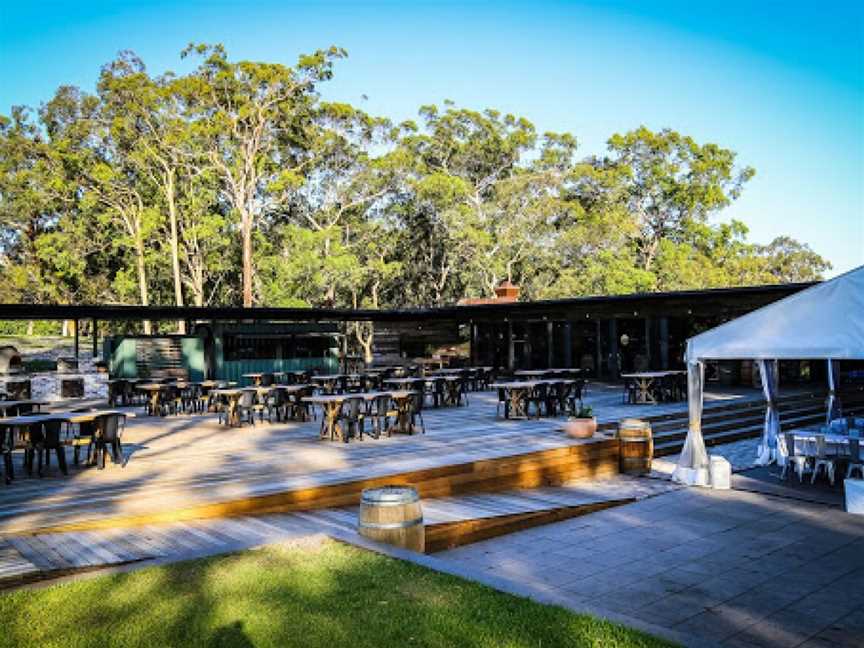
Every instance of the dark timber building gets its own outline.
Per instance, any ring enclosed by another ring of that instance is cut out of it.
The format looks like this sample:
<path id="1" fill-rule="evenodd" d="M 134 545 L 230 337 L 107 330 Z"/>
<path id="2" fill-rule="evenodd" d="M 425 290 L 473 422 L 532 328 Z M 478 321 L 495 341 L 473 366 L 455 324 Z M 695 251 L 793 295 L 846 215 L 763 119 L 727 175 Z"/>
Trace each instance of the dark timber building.
<path id="1" fill-rule="evenodd" d="M 616 380 L 621 372 L 683 367 L 686 338 L 805 288 L 810 284 L 778 285 L 563 299 L 527 302 L 503 299 L 435 308 L 379 310 L 271 308 L 80 305 L 0 305 L 0 320 L 93 320 L 94 326 L 101 321 L 184 320 L 189 324 L 186 329 L 202 339 L 203 353 L 212 357 L 202 372 L 222 379 L 253 365 L 256 371 L 266 371 L 271 359 L 274 367 L 288 368 L 296 350 L 306 366 L 313 357 L 330 358 L 321 367 L 332 367 L 334 359 L 344 352 L 338 331 L 345 322 L 366 321 L 374 323 L 376 355 L 400 356 L 410 360 L 444 346 L 467 345 L 470 363 L 512 370 L 527 368 L 578 367 L 597 379 Z M 730 382 L 749 381 L 749 362 L 711 366 L 712 378 Z M 237 363 L 228 376 L 224 375 L 230 363 Z M 268 359 L 268 349 L 279 353 Z M 310 339 L 317 347 L 309 352 Z M 793 366 L 786 371 L 801 371 Z"/>

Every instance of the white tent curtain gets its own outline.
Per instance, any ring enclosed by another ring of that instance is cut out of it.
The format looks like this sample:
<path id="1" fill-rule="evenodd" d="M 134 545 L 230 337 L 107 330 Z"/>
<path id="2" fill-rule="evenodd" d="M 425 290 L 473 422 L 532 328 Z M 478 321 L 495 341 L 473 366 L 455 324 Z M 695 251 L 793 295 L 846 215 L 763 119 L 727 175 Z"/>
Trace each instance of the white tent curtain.
<path id="1" fill-rule="evenodd" d="M 829 424 L 833 419 L 842 415 L 840 404 L 837 400 L 836 395 L 836 377 L 837 363 L 829 358 L 827 364 L 828 390 L 826 401 L 826 424 Z"/>
<path id="2" fill-rule="evenodd" d="M 757 360 L 760 372 L 763 392 L 767 404 L 763 434 L 758 450 L 756 465 L 766 465 L 776 462 L 780 465 L 785 464 L 785 453 L 779 441 L 780 425 L 779 412 L 776 404 L 779 388 L 778 360 Z"/>
<path id="3" fill-rule="evenodd" d="M 710 480 L 709 475 L 709 461 L 701 430 L 701 423 L 703 407 L 704 372 L 704 362 L 688 362 L 687 369 L 688 401 L 689 423 L 687 437 L 677 465 L 672 474 L 672 479 L 679 483 L 690 485 L 708 485 Z"/>

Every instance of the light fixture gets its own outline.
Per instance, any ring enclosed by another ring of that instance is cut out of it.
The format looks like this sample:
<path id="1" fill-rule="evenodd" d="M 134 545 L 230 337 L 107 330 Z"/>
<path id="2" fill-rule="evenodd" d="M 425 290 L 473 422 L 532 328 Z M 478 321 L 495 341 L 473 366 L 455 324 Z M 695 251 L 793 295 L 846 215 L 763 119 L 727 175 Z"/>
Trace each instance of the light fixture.
<path id="1" fill-rule="evenodd" d="M 622 346 L 628 346 L 630 340 L 629 336 L 625 333 L 623 334 L 622 334 L 620 338 L 620 342 Z"/>

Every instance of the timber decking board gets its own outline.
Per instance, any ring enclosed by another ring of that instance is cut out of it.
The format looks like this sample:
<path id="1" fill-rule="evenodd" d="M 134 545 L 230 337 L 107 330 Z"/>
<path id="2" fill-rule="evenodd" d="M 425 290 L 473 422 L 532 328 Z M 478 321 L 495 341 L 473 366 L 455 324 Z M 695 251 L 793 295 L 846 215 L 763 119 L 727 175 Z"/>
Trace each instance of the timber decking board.
<path id="1" fill-rule="evenodd" d="M 125 468 L 109 464 L 105 471 L 71 467 L 69 477 L 60 476 L 55 462 L 44 479 L 19 478 L 9 487 L 0 487 L 0 534 L 18 533 L 85 522 L 124 518 L 146 524 L 149 513 L 201 509 L 206 515 L 241 514 L 259 505 L 275 511 L 312 506 L 345 504 L 344 483 L 377 483 L 389 477 L 423 479 L 428 496 L 446 495 L 452 486 L 480 490 L 559 483 L 573 478 L 606 475 L 613 470 L 613 454 L 597 451 L 596 464 L 574 465 L 579 455 L 568 449 L 580 446 L 556 430 L 562 419 L 505 421 L 495 417 L 495 392 L 470 393 L 471 406 L 423 410 L 427 433 L 344 444 L 318 440 L 319 422 L 263 424 L 232 429 L 216 424 L 215 415 L 154 418 L 140 416 L 130 420 L 123 438 L 128 462 Z M 593 404 L 602 423 L 622 416 L 682 416 L 685 403 L 644 406 L 603 405 L 618 398 L 618 389 L 592 385 L 585 402 Z M 705 412 L 759 399 L 755 392 L 733 401 L 706 402 Z M 514 459 L 520 466 L 503 458 L 544 452 L 543 461 L 532 466 L 531 459 Z M 509 483 L 497 484 L 503 471 L 512 471 Z M 280 494 L 293 490 L 299 494 L 280 502 Z M 240 502 L 219 512 L 220 503 Z M 464 476 L 470 463 L 472 476 Z M 483 462 L 498 462 L 497 468 Z"/>

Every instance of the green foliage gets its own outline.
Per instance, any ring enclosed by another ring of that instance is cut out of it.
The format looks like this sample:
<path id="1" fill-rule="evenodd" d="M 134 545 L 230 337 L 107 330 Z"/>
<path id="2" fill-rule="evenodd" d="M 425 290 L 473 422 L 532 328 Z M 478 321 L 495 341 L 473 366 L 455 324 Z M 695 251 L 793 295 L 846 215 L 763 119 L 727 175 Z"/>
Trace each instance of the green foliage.
<path id="1" fill-rule="evenodd" d="M 270 546 L 266 548 L 65 583 L 51 587 L 0 594 L 0 618 L 4 618 L 0 647 L 192 646 L 333 647 L 377 648 L 386 646 L 473 647 L 602 646 L 606 648 L 654 648 L 673 644 L 617 624 L 497 591 L 473 582 L 328 540 L 320 547 Z"/>
<path id="2" fill-rule="evenodd" d="M 123 51 L 103 68 L 93 95 L 65 85 L 37 112 L 16 106 L 0 125 L 0 301 L 249 304 L 381 308 L 454 303 L 465 297 L 490 297 L 503 279 L 521 285 L 527 299 L 815 280 L 831 266 L 806 245 L 782 236 L 764 247 L 748 242 L 746 226 L 718 218 L 754 175 L 753 168 L 738 166 L 734 151 L 666 129 L 656 132 L 644 127 L 610 137 L 606 156 L 579 158 L 573 134 L 538 131 L 526 118 L 498 111 L 465 109 L 450 102 L 421 106 L 417 120 L 395 124 L 346 103 L 321 101 L 317 88 L 331 78 L 345 51 L 334 46 L 301 56 L 295 66 L 231 59 L 223 46 L 191 44 L 182 54 L 197 61 L 189 73 L 152 76 L 137 55 Z M 357 344 L 368 352 L 369 330 L 359 323 L 354 329 Z"/>

